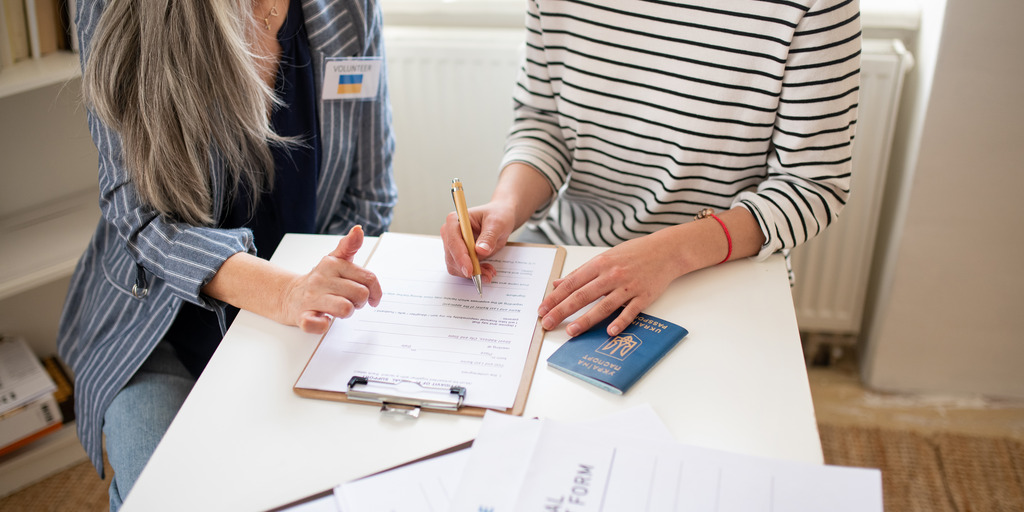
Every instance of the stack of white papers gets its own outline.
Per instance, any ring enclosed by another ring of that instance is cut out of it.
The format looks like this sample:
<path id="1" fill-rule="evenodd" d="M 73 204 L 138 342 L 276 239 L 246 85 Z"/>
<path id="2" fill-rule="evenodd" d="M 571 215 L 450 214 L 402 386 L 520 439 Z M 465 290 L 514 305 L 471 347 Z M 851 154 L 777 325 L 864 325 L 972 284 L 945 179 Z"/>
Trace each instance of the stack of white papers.
<path id="1" fill-rule="evenodd" d="M 21 338 L 5 337 L 0 337 L 0 414 L 19 408 L 56 391 L 56 385 L 32 351 L 25 340 Z"/>
<path id="2" fill-rule="evenodd" d="M 534 420 L 488 412 L 472 447 L 338 486 L 332 499 L 320 500 L 324 510 L 355 512 L 384 510 L 407 512 L 429 511 L 474 512 L 558 511 L 563 512 L 612 511 L 706 511 L 710 512 L 791 511 L 881 512 L 883 508 L 880 470 L 819 465 L 735 454 L 676 443 L 652 409 L 646 406 L 595 421 L 567 423 L 548 420 Z"/>

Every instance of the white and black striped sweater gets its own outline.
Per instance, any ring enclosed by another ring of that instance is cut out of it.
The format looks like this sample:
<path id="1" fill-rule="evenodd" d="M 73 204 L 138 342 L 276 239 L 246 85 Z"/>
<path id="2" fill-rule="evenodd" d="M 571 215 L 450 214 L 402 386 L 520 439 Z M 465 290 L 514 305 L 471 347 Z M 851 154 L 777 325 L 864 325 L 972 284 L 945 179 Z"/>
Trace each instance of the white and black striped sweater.
<path id="1" fill-rule="evenodd" d="M 767 240 L 759 257 L 805 242 L 834 221 L 849 196 L 851 158 L 859 94 L 861 36 L 858 0 L 697 0 L 683 3 L 654 0 L 530 0 L 527 18 L 527 50 L 514 95 L 516 111 L 502 166 L 517 160 L 538 168 L 560 194 L 553 207 L 535 213 L 535 220 L 548 216 L 571 244 L 608 246 L 691 220 L 700 209 L 708 206 L 720 211 L 741 204 L 755 215 Z"/>

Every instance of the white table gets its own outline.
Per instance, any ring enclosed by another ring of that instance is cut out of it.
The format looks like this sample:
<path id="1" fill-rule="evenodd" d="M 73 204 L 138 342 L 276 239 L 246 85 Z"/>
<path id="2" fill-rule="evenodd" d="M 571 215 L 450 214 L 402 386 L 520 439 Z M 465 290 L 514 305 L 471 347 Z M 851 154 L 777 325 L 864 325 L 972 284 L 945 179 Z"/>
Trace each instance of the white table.
<path id="1" fill-rule="evenodd" d="M 168 510 L 264 510 L 328 489 L 338 484 L 474 438 L 480 418 L 425 412 L 416 420 L 380 414 L 376 406 L 299 398 L 291 389 L 319 338 L 246 312 L 240 313 L 128 497 L 125 512 Z M 679 278 L 647 312 L 685 326 L 691 334 L 624 396 L 613 395 L 546 367 L 545 359 L 566 340 L 564 325 L 546 335 L 524 415 L 568 420 L 592 418 L 648 402 L 680 442 L 745 453 L 817 463 L 824 462 L 783 257 L 774 256 L 765 262 L 738 260 Z M 287 235 L 271 261 L 300 272 L 309 270 L 337 244 L 338 236 Z M 597 248 L 569 247 L 564 274 L 601 251 Z"/>

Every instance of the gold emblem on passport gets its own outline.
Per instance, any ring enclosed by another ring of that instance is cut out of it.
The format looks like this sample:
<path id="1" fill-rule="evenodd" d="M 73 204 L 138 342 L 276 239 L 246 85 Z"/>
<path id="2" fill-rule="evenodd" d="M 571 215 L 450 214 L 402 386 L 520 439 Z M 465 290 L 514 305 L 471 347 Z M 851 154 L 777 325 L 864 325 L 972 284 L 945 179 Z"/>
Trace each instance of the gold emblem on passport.
<path id="1" fill-rule="evenodd" d="M 625 359 L 642 344 L 642 340 L 634 334 L 630 333 L 625 333 L 612 337 L 594 351 L 621 361 Z"/>

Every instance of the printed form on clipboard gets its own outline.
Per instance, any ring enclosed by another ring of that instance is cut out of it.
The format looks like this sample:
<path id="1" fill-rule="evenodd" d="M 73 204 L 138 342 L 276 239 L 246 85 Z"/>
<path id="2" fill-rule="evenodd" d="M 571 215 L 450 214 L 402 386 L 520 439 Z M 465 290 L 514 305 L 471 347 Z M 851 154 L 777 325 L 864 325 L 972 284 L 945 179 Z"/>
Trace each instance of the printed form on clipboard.
<path id="1" fill-rule="evenodd" d="M 488 409 L 521 415 L 538 360 L 543 333 L 537 314 L 539 304 L 561 272 L 566 249 L 552 245 L 510 244 L 486 261 L 496 267 L 497 274 L 479 296 L 472 280 L 448 275 L 440 237 L 387 233 L 381 236 L 365 267 L 376 274 L 384 296 L 377 308 L 366 306 L 347 319 L 336 320 L 321 340 L 293 388 L 298 395 L 309 398 L 382 404 L 382 410 L 395 410 L 416 416 L 420 408 L 480 416 Z"/>

